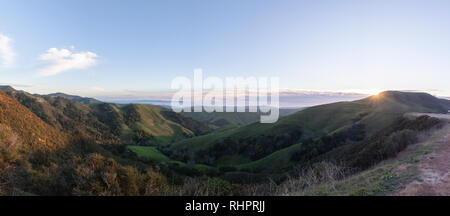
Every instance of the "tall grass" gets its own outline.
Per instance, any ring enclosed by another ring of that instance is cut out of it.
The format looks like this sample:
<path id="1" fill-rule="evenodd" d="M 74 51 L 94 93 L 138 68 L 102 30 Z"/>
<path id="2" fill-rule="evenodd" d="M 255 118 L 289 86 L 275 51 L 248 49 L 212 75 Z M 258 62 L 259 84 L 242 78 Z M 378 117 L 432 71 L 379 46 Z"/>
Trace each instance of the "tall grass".
<path id="1" fill-rule="evenodd" d="M 288 176 L 287 180 L 280 184 L 278 184 L 273 181 L 269 180 L 269 182 L 264 184 L 257 184 L 244 187 L 241 195 L 256 196 L 278 196 L 293 195 L 305 189 L 316 185 L 323 184 L 327 184 L 334 185 L 337 181 L 342 179 L 352 173 L 352 169 L 342 165 L 329 162 L 320 162 L 311 165 L 300 168 L 296 168 L 296 174 Z"/>

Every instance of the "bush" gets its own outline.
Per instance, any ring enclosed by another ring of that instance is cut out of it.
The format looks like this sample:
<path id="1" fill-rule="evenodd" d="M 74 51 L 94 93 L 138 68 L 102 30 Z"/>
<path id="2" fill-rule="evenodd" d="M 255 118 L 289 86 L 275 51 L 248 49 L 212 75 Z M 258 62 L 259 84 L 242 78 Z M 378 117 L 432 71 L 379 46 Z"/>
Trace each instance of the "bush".
<path id="1" fill-rule="evenodd" d="M 403 150 L 409 145 L 417 142 L 418 140 L 417 136 L 417 132 L 412 130 L 407 129 L 405 130 L 404 130 L 392 133 L 386 140 L 384 144 L 383 153 L 385 158 L 392 157 L 396 156 L 399 152 Z"/>
<path id="2" fill-rule="evenodd" d="M 233 195 L 237 192 L 235 191 L 236 187 L 223 180 L 216 178 L 204 177 L 199 178 L 187 178 L 183 185 L 179 190 L 175 192 L 176 195 L 185 196 L 229 196 Z"/>
<path id="3" fill-rule="evenodd" d="M 165 195 L 167 192 L 169 188 L 166 178 L 158 173 L 150 169 L 151 170 L 148 170 L 144 177 L 144 184 L 145 190 L 144 195 L 149 196 L 158 196 Z"/>
<path id="4" fill-rule="evenodd" d="M 73 175 L 74 179 L 74 188 L 73 193 L 76 195 L 138 195 L 163 195 L 168 189 L 168 184 L 164 177 L 158 173 L 149 169 L 145 175 L 140 174 L 136 168 L 129 166 L 123 166 L 119 164 L 114 160 L 109 158 L 105 158 L 98 154 L 90 154 L 86 159 L 74 158 L 73 161 L 76 164 Z"/>
<path id="5" fill-rule="evenodd" d="M 334 149 L 347 144 L 364 140 L 365 134 L 365 125 L 361 124 L 356 124 L 351 127 L 341 132 L 330 135 L 324 136 L 317 140 L 308 139 L 302 143 L 299 150 L 292 154 L 290 160 L 296 162 L 307 162 Z"/>

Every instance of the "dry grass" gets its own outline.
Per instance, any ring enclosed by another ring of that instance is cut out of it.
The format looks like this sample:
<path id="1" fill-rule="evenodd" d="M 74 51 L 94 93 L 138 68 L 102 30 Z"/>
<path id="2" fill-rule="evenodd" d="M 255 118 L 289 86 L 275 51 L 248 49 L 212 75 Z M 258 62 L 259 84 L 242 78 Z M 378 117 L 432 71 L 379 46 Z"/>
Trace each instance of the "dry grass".
<path id="1" fill-rule="evenodd" d="M 325 184 L 334 185 L 335 183 L 351 173 L 353 170 L 342 165 L 328 162 L 319 162 L 306 167 L 296 169 L 296 175 L 288 176 L 287 180 L 280 184 L 276 184 L 275 182 L 271 180 L 265 184 L 260 184 L 243 187 L 242 194 L 240 195 L 257 196 L 280 196 L 293 195 L 308 188 L 312 187 L 316 185 Z"/>

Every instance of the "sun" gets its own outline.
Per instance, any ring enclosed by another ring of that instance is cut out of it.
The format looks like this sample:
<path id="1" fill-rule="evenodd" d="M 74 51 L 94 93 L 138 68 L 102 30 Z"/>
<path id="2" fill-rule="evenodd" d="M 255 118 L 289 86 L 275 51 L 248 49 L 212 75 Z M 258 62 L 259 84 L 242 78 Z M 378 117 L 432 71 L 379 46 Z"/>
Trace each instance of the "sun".
<path id="1" fill-rule="evenodd" d="M 349 89 L 351 90 L 346 90 L 343 92 L 349 92 L 363 94 L 374 96 L 378 95 L 386 90 L 378 89 Z"/>
<path id="2" fill-rule="evenodd" d="M 368 89 L 364 92 L 367 94 L 375 96 L 381 95 L 379 94 L 381 93 L 385 90 L 377 89 Z"/>

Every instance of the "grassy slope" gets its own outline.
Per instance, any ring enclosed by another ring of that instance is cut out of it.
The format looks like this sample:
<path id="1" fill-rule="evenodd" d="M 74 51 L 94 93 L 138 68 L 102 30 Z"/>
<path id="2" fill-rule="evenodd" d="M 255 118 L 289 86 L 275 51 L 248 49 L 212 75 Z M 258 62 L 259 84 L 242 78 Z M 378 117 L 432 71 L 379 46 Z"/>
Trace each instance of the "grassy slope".
<path id="1" fill-rule="evenodd" d="M 292 128 L 302 128 L 303 132 L 303 138 L 316 137 L 333 133 L 348 127 L 355 123 L 361 123 L 365 125 L 368 135 L 373 134 L 379 130 L 391 124 L 397 118 L 408 112 L 446 112 L 450 107 L 450 103 L 446 100 L 438 99 L 430 95 L 421 93 L 385 92 L 379 95 L 356 101 L 350 102 L 342 102 L 312 107 L 280 119 L 276 124 L 266 124 L 254 123 L 247 126 L 185 140 L 179 142 L 172 145 L 172 149 L 185 149 L 189 152 L 194 152 L 201 149 L 205 149 L 214 145 L 224 138 L 230 138 L 237 141 L 241 138 L 254 137 L 274 134 L 272 135 L 282 134 Z M 271 156 L 272 159 L 264 159 L 276 164 L 276 157 L 283 161 L 282 157 Z M 241 158 L 235 161 L 246 161 Z"/>
<path id="2" fill-rule="evenodd" d="M 175 143 L 170 146 L 173 149 L 186 149 L 189 153 L 193 152 L 210 147 L 212 143 L 222 138 L 225 138 L 232 135 L 239 128 L 235 128 L 231 127 L 223 130 L 215 131 L 211 133 L 201 136 L 194 137 L 189 139 L 185 139 Z"/>
<path id="3" fill-rule="evenodd" d="M 218 127 L 231 126 L 243 126 L 260 121 L 261 113 L 257 112 L 256 113 L 246 112 L 215 112 L 211 113 L 203 112 L 191 112 L 187 113 L 182 111 L 181 115 L 192 118 L 198 121 L 210 124 Z M 280 115 L 281 117 L 290 115 L 294 113 L 303 109 L 304 108 L 280 108 Z"/>
<path id="4" fill-rule="evenodd" d="M 198 121 L 214 125 L 218 127 L 228 126 L 232 125 L 233 126 L 241 126 L 249 124 L 258 121 L 260 117 L 259 113 L 252 113 L 248 112 L 240 113 L 235 112 L 231 113 L 223 112 L 215 112 L 211 113 L 203 112 L 192 112 L 188 113 L 186 112 L 182 112 L 181 115 L 192 118 Z"/>
<path id="5" fill-rule="evenodd" d="M 205 148 L 215 144 L 220 138 L 229 137 L 237 140 L 241 137 L 255 137 L 263 135 L 278 134 L 282 134 L 286 128 L 298 127 L 302 128 L 306 136 L 311 137 L 319 136 L 333 131 L 341 127 L 352 123 L 352 119 L 359 115 L 358 113 L 363 112 L 369 108 L 363 104 L 355 102 L 353 103 L 344 102 L 342 103 L 338 103 L 313 107 L 288 116 L 281 119 L 276 124 L 268 124 L 254 123 L 247 126 L 238 128 L 220 133 L 207 135 L 203 137 L 197 137 L 182 141 L 173 145 L 173 149 L 182 148 L 186 148 L 190 151 Z"/>
<path id="6" fill-rule="evenodd" d="M 239 165 L 238 168 L 243 169 L 248 169 L 252 171 L 263 171 L 270 172 L 283 170 L 283 169 L 291 167 L 293 163 L 290 159 L 293 153 L 299 148 L 301 144 L 296 144 L 291 146 L 275 152 L 266 157 L 263 158 L 252 162 Z"/>
<path id="7" fill-rule="evenodd" d="M 154 147 L 136 146 L 128 146 L 127 148 L 132 151 L 136 153 L 139 157 L 146 158 L 160 162 L 167 162 L 172 160 L 160 152 Z"/>
<path id="8" fill-rule="evenodd" d="M 132 125 L 123 125 L 125 133 L 124 132 L 123 136 L 130 136 L 135 130 L 140 129 L 153 136 L 157 139 L 157 143 L 164 145 L 168 144 L 176 140 L 180 140 L 195 135 L 192 131 L 176 123 L 166 119 L 161 113 L 162 108 L 148 105 L 127 105 L 134 107 L 140 117 L 138 121 L 132 123 Z M 125 107 L 120 110 L 124 112 Z"/>
<path id="9" fill-rule="evenodd" d="M 414 150 L 404 152 L 404 154 L 392 160 L 380 164 L 372 168 L 342 180 L 336 182 L 332 184 L 327 184 L 317 185 L 289 195 L 311 195 L 315 196 L 319 195 L 334 196 L 346 196 L 350 195 L 363 196 L 386 195 L 394 193 L 400 190 L 403 186 L 412 181 L 417 179 L 417 170 L 415 164 L 432 151 L 433 147 L 440 144 L 440 140 L 446 133 L 448 129 L 445 127 L 440 130 L 436 131 L 423 143 L 410 147 Z"/>

